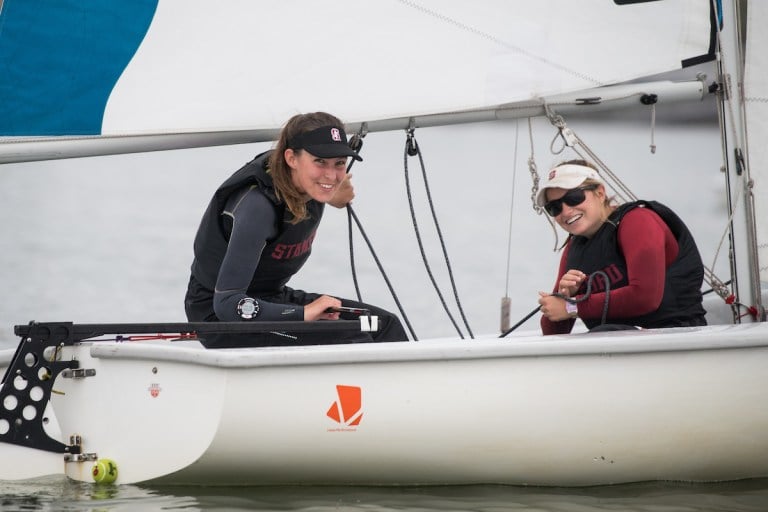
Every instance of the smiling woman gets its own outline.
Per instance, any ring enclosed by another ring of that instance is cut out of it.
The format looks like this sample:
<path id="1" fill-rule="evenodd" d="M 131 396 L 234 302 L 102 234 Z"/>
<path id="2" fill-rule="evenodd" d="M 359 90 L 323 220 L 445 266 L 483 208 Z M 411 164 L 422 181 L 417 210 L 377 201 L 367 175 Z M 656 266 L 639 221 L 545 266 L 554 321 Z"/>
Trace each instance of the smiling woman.
<path id="1" fill-rule="evenodd" d="M 617 206 L 608 197 L 605 185 L 597 170 L 585 160 L 567 161 L 552 169 L 537 196 L 537 202 L 569 235 L 562 254 L 558 276 L 553 293 L 540 292 L 539 302 L 543 315 L 541 323 L 543 334 L 570 333 L 577 316 L 591 329 L 650 328 L 699 325 L 705 325 L 701 288 L 704 272 L 703 265 L 694 239 L 681 219 L 667 207 L 655 201 L 635 201 Z"/>
<path id="2" fill-rule="evenodd" d="M 347 158 L 362 160 L 348 144 L 342 121 L 328 113 L 318 112 L 293 116 L 283 128 L 274 150 L 262 153 L 236 172 L 219 187 L 205 212 L 194 242 L 194 259 L 185 302 L 185 310 L 190 321 L 294 320 L 303 321 L 353 319 L 358 315 L 333 309 L 343 307 L 367 310 L 379 317 L 379 330 L 373 334 L 337 335 L 339 342 L 406 341 L 407 335 L 396 316 L 379 308 L 358 302 L 294 289 L 286 286 L 290 278 L 300 270 L 308 259 L 326 203 L 341 208 L 348 204 L 355 194 L 347 172 Z M 310 333 L 293 336 L 271 333 L 263 335 L 209 335 L 201 342 L 210 349 L 240 346 L 329 343 L 328 333 L 316 338 Z"/>

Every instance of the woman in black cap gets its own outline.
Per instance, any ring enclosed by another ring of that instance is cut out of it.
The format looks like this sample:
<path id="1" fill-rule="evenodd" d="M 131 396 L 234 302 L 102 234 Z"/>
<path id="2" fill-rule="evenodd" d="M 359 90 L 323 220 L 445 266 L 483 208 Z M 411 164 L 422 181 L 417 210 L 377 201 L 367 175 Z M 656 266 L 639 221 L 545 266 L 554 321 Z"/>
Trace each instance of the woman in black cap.
<path id="1" fill-rule="evenodd" d="M 317 112 L 293 116 L 283 128 L 274 150 L 260 154 L 235 173 L 218 188 L 204 215 L 194 241 L 194 257 L 185 303 L 187 318 L 192 322 L 238 321 L 247 320 L 288 321 L 338 320 L 348 314 L 329 310 L 340 306 L 366 309 L 379 318 L 379 330 L 370 335 L 359 333 L 347 341 L 404 341 L 408 338 L 398 318 L 391 313 L 367 304 L 293 289 L 285 284 L 306 263 L 326 203 L 341 208 L 352 200 L 355 193 L 346 173 L 348 157 L 363 160 L 349 145 L 341 121 L 330 114 Z M 268 334 L 263 336 L 245 335 L 210 335 L 200 340 L 207 348 L 218 348 L 259 345 L 316 344 L 335 341 L 331 334 L 300 334 L 298 340 L 291 336 Z"/>

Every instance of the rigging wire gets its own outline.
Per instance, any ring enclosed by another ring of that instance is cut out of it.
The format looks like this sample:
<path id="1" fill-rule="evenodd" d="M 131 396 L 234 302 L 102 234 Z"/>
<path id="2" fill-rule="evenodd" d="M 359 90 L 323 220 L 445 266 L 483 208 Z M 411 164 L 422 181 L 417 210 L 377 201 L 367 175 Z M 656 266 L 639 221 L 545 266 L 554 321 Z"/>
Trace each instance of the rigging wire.
<path id="1" fill-rule="evenodd" d="M 724 175 L 726 192 L 726 207 L 728 215 L 723 232 L 715 252 L 711 268 L 714 269 L 727 236 L 731 249 L 729 253 L 729 269 L 731 276 L 731 290 L 723 289 L 725 287 L 713 287 L 728 305 L 733 303 L 738 289 L 738 279 L 734 249 L 734 227 L 733 220 L 742 194 L 737 193 L 734 200 L 732 192 L 727 155 L 729 151 L 728 146 L 728 127 L 730 126 L 730 134 L 738 149 L 739 145 L 738 133 L 735 129 L 735 116 L 732 104 L 729 99 L 733 93 L 730 81 L 725 72 L 725 57 L 722 50 L 721 23 L 718 23 L 718 28 L 715 32 L 718 81 L 718 85 L 715 91 L 719 99 L 717 112 L 721 138 L 721 152 L 724 158 L 721 167 L 721 171 Z M 739 318 L 737 309 L 732 307 L 733 321 L 738 322 Z M 726 114 L 731 124 L 726 121 Z M 716 7 L 713 0 L 712 8 Z"/>
<path id="2" fill-rule="evenodd" d="M 765 321 L 765 309 L 762 303 L 760 279 L 759 249 L 756 232 L 756 215 L 751 180 L 744 150 L 748 144 L 745 133 L 737 130 L 735 108 L 742 109 L 749 98 L 744 97 L 743 64 L 737 48 L 733 59 L 741 64 L 736 71 L 736 78 L 739 82 L 734 89 L 731 75 L 727 73 L 726 58 L 722 39 L 723 25 L 723 15 L 719 2 L 711 1 L 711 8 L 717 13 L 716 48 L 715 52 L 718 77 L 718 82 L 710 88 L 710 92 L 716 92 L 719 100 L 718 117 L 721 133 L 721 147 L 724 161 L 721 169 L 725 174 L 726 202 L 729 214 L 723 236 L 715 256 L 715 263 L 726 235 L 730 235 L 729 240 L 730 244 L 729 259 L 733 293 L 728 298 L 719 293 L 728 303 L 746 307 L 755 320 Z M 739 203 L 743 198 L 744 204 L 745 226 L 748 274 L 752 279 L 750 289 L 753 294 L 754 306 L 747 306 L 739 303 L 734 297 L 739 295 L 739 288 L 735 247 L 735 232 L 733 219 Z M 736 189 L 734 201 L 731 184 L 732 172 L 729 154 L 733 155 L 733 163 L 735 167 L 735 179 L 740 185 Z M 733 25 L 737 37 L 741 37 L 739 13 L 736 8 L 731 11 L 735 21 Z M 739 315 L 738 310 L 733 308 L 734 321 L 739 322 L 744 315 Z M 729 132 L 733 142 L 733 147 L 729 152 L 728 145 Z M 734 98 L 738 98 L 737 106 L 734 108 Z"/>
<path id="3" fill-rule="evenodd" d="M 567 125 L 563 116 L 553 111 L 549 105 L 545 102 L 543 106 L 547 117 L 552 125 L 556 127 L 558 131 L 558 135 L 562 138 L 564 145 L 569 147 L 578 155 L 585 160 L 594 162 L 603 172 L 605 177 L 612 183 L 611 188 L 613 188 L 619 198 L 624 202 L 637 200 L 637 198 L 632 192 L 620 179 L 578 135 Z"/>
<path id="4" fill-rule="evenodd" d="M 725 178 L 727 207 L 730 214 L 724 232 L 730 234 L 730 244 L 729 259 L 733 293 L 727 298 L 733 300 L 733 304 L 746 307 L 755 320 L 764 322 L 766 318 L 762 295 L 763 286 L 760 279 L 760 246 L 757 238 L 755 200 L 748 164 L 748 149 L 749 141 L 743 124 L 737 124 L 735 112 L 737 108 L 745 116 L 744 105 L 752 99 L 746 95 L 744 79 L 744 62 L 737 43 L 733 55 L 729 55 L 737 65 L 734 70 L 736 85 L 733 84 L 731 75 L 728 71 L 722 36 L 724 28 L 722 5 L 714 0 L 709 5 L 716 14 L 717 26 L 715 33 L 718 82 L 711 87 L 709 91 L 717 93 L 719 101 L 718 116 L 720 124 L 721 143 L 724 160 L 722 168 Z M 753 302 L 753 306 L 746 306 L 738 302 L 734 297 L 739 295 L 739 288 L 734 238 L 735 234 L 733 219 L 738 203 L 743 200 L 743 209 L 747 259 L 746 264 L 749 268 L 747 275 Z M 731 11 L 734 22 L 731 26 L 735 37 L 741 39 L 744 35 L 741 30 L 747 30 L 746 26 L 741 25 L 741 16 L 746 15 L 746 5 L 736 3 Z M 733 171 L 740 186 L 736 188 L 735 201 L 732 200 L 731 176 Z M 733 309 L 734 321 L 738 322 L 744 315 L 739 315 L 737 309 Z M 732 149 L 728 149 L 728 133 L 734 142 Z M 725 233 L 720 243 L 724 242 Z M 731 162 L 736 169 L 732 170 Z M 729 123 L 725 120 L 726 113 Z"/>
<path id="5" fill-rule="evenodd" d="M 406 140 L 404 154 L 404 171 L 408 201 L 414 230 L 424 265 L 428 275 L 446 313 L 460 337 L 464 340 L 464 336 L 449 309 L 432 272 L 424 248 L 415 212 L 410 183 L 408 167 L 408 156 L 418 156 L 428 202 L 435 227 L 440 243 L 457 307 L 470 337 L 474 340 L 474 336 L 465 316 L 459 297 L 444 240 L 435 211 L 429 186 L 423 156 L 414 135 L 415 127 L 410 127 L 406 132 Z"/>
<path id="6" fill-rule="evenodd" d="M 506 265 L 505 288 L 505 294 L 501 301 L 501 314 L 500 329 L 502 333 L 509 328 L 509 319 L 511 304 L 511 299 L 509 296 L 509 288 L 511 261 L 512 241 L 512 234 L 514 207 L 515 190 L 517 170 L 519 132 L 519 120 L 515 120 L 515 137 L 513 159 L 513 167 L 508 230 L 507 257 Z"/>
<path id="7" fill-rule="evenodd" d="M 515 135 L 513 159 L 513 169 L 509 216 L 508 231 L 507 256 L 506 266 L 505 287 L 505 296 L 509 296 L 509 285 L 511 261 L 512 233 L 514 206 L 517 166 L 518 147 L 519 135 L 519 120 L 516 120 L 515 125 Z"/>

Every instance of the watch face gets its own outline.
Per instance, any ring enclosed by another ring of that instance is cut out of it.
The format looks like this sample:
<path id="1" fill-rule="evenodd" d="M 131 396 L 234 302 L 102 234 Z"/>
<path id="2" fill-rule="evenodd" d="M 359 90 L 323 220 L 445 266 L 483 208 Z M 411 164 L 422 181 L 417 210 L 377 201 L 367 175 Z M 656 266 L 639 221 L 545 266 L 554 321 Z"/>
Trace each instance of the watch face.
<path id="1" fill-rule="evenodd" d="M 250 298 L 245 298 L 240 300 L 237 306 L 237 311 L 241 318 L 246 319 L 251 319 L 257 314 L 259 310 L 258 303 L 254 299 Z"/>

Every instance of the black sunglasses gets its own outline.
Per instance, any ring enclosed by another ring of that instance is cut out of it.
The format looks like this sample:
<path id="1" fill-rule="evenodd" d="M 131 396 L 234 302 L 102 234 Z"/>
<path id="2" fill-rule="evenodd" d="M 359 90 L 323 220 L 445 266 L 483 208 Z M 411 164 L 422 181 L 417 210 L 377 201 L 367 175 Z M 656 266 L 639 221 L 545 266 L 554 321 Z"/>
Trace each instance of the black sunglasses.
<path id="1" fill-rule="evenodd" d="M 568 190 L 562 197 L 547 202 L 544 206 L 545 211 L 551 216 L 554 217 L 558 216 L 562 211 L 562 204 L 564 203 L 570 207 L 574 207 L 584 202 L 586 198 L 585 191 L 590 190 L 595 190 L 598 185 L 589 185 Z"/>

